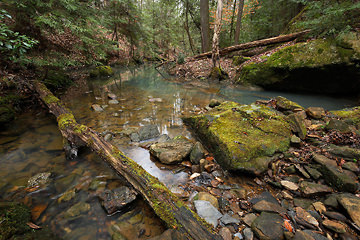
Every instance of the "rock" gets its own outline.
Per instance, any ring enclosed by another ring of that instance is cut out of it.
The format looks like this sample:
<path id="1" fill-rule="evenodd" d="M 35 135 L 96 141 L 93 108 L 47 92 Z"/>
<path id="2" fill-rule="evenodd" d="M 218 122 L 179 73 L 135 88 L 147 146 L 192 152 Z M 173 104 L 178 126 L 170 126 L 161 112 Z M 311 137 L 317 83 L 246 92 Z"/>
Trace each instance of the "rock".
<path id="1" fill-rule="evenodd" d="M 51 173 L 47 172 L 43 172 L 45 173 L 39 173 L 32 177 L 28 180 L 28 187 L 31 188 L 35 187 L 42 186 L 46 185 L 50 180 Z"/>
<path id="2" fill-rule="evenodd" d="M 133 132 L 132 134 L 131 132 L 129 136 L 132 142 L 140 142 L 140 137 L 138 133 L 137 132 Z"/>
<path id="3" fill-rule="evenodd" d="M 360 198 L 356 197 L 355 195 L 349 194 L 341 194 L 337 196 L 337 199 L 339 203 L 347 212 L 351 218 L 355 223 L 358 226 L 360 226 Z"/>
<path id="4" fill-rule="evenodd" d="M 310 175 L 306 172 L 304 168 L 298 164 L 294 165 L 296 166 L 296 168 L 305 178 L 309 179 L 310 177 Z"/>
<path id="5" fill-rule="evenodd" d="M 288 149 L 290 142 L 290 127 L 285 118 L 272 109 L 265 106 L 252 104 L 250 105 L 242 105 L 232 102 L 224 102 L 219 106 L 204 114 L 183 118 L 184 122 L 192 127 L 198 135 L 207 137 L 202 138 L 209 149 L 215 153 L 215 157 L 220 164 L 225 168 L 232 170 L 239 170 L 255 174 L 259 174 L 268 170 L 268 165 L 272 160 L 271 156 L 278 152 L 282 152 Z M 262 138 L 262 142 L 257 140 Z"/>
<path id="6" fill-rule="evenodd" d="M 343 214 L 336 212 L 331 211 L 327 211 L 323 214 L 325 214 L 325 216 L 329 217 L 329 218 L 345 222 L 346 220 L 347 222 L 347 216 L 346 218 Z"/>
<path id="7" fill-rule="evenodd" d="M 108 93 L 107 95 L 109 99 L 115 100 L 117 97 L 116 95 L 112 93 Z"/>
<path id="8" fill-rule="evenodd" d="M 311 182 L 305 181 L 304 181 L 300 183 L 300 189 L 305 195 L 310 196 L 320 195 L 332 192 L 333 191 L 332 188 L 328 187 L 328 186 Z"/>
<path id="9" fill-rule="evenodd" d="M 191 180 L 192 180 L 200 176 L 201 176 L 201 174 L 196 172 L 197 173 L 193 173 L 189 178 Z"/>
<path id="10" fill-rule="evenodd" d="M 79 202 L 71 207 L 64 213 L 64 217 L 67 218 L 72 218 L 80 215 L 81 214 L 86 212 L 90 210 L 90 204 L 82 202 Z"/>
<path id="11" fill-rule="evenodd" d="M 91 107 L 95 112 L 101 112 L 105 110 L 99 105 L 97 104 L 92 104 Z"/>
<path id="12" fill-rule="evenodd" d="M 183 161 L 184 159 L 188 157 L 190 153 L 193 146 L 193 145 L 189 140 L 182 138 L 178 139 L 176 139 L 170 140 L 166 142 L 154 144 L 150 146 L 150 153 L 159 159 L 162 163 L 167 164 L 172 164 Z"/>
<path id="13" fill-rule="evenodd" d="M 338 190 L 348 192 L 355 192 L 358 188 L 356 183 L 354 179 L 346 172 L 347 170 L 340 169 L 340 168 L 329 165 L 322 165 L 322 166 L 319 170 L 323 175 L 326 182 L 332 186 L 336 187 Z"/>
<path id="14" fill-rule="evenodd" d="M 296 217 L 302 221 L 306 222 L 308 224 L 318 227 L 319 225 L 318 221 L 308 212 L 304 210 L 304 209 L 300 207 L 296 207 L 295 209 L 296 213 Z"/>
<path id="15" fill-rule="evenodd" d="M 110 141 L 112 138 L 113 137 L 112 134 L 109 133 L 105 135 L 104 138 L 105 141 Z"/>
<path id="16" fill-rule="evenodd" d="M 209 107 L 213 108 L 222 104 L 221 103 L 219 100 L 215 99 L 211 99 L 209 105 Z"/>
<path id="17" fill-rule="evenodd" d="M 315 210 L 319 212 L 321 214 L 322 214 L 326 212 L 326 208 L 324 204 L 321 202 L 316 202 L 312 204 L 314 206 Z"/>
<path id="18" fill-rule="evenodd" d="M 204 156 L 205 151 L 203 147 L 200 142 L 196 142 L 193 147 L 190 154 L 190 159 L 191 163 L 195 164 L 199 164 L 200 162 L 200 158 L 201 160 Z"/>
<path id="19" fill-rule="evenodd" d="M 305 109 L 302 106 L 297 103 L 287 99 L 281 96 L 279 96 L 275 98 L 276 102 L 276 106 L 279 110 L 292 111 L 296 109 Z"/>
<path id="20" fill-rule="evenodd" d="M 151 98 L 150 97 L 149 102 L 162 102 L 162 99 L 160 98 Z"/>
<path id="21" fill-rule="evenodd" d="M 119 101 L 117 100 L 111 100 L 108 102 L 110 105 L 114 105 L 119 104 Z"/>
<path id="22" fill-rule="evenodd" d="M 244 188 L 239 188 L 237 189 L 231 189 L 230 192 L 236 197 L 240 199 L 246 199 L 247 195 L 247 190 Z"/>
<path id="23" fill-rule="evenodd" d="M 267 200 L 263 200 L 258 202 L 253 206 L 253 209 L 259 212 L 264 212 L 281 213 L 286 213 L 286 210 L 278 204 L 275 204 L 271 202 L 265 201 Z"/>
<path id="24" fill-rule="evenodd" d="M 293 146 L 299 146 L 301 142 L 301 139 L 295 135 L 292 135 L 290 141 Z"/>
<path id="25" fill-rule="evenodd" d="M 93 78 L 101 76 L 109 76 L 114 75 L 114 73 L 113 69 L 109 66 L 99 66 L 95 68 L 96 69 L 91 70 L 90 75 L 90 77 L 94 77 Z"/>
<path id="26" fill-rule="evenodd" d="M 313 160 L 318 163 L 324 166 L 325 165 L 337 167 L 337 164 L 335 160 L 332 160 L 322 155 L 317 154 L 313 154 Z"/>
<path id="27" fill-rule="evenodd" d="M 234 240 L 242 240 L 243 238 L 242 234 L 238 232 L 239 233 L 235 233 L 234 236 Z"/>
<path id="28" fill-rule="evenodd" d="M 150 240 L 185 240 L 187 239 L 186 236 L 185 236 L 178 231 L 174 229 L 169 229 L 160 235 L 149 239 Z M 116 239 L 111 239 L 114 240 Z"/>
<path id="29" fill-rule="evenodd" d="M 10 107 L 5 105 L 1 105 L 0 108 L 0 128 L 4 125 L 10 122 L 15 119 L 15 111 Z"/>
<path id="30" fill-rule="evenodd" d="M 244 236 L 245 240 L 252 240 L 254 239 L 254 235 L 251 229 L 249 228 L 245 228 L 243 231 Z"/>
<path id="31" fill-rule="evenodd" d="M 357 164 L 353 162 L 347 162 L 343 164 L 342 167 L 343 168 L 349 170 L 353 172 L 358 173 L 360 170 Z"/>
<path id="32" fill-rule="evenodd" d="M 126 186 L 122 186 L 122 187 L 111 190 L 105 190 L 101 195 L 100 193 L 99 197 L 101 201 L 101 204 L 108 214 L 112 214 L 120 210 L 130 203 L 134 201 L 135 200 L 137 195 L 135 191 L 131 190 L 127 187 Z"/>
<path id="33" fill-rule="evenodd" d="M 316 119 L 321 119 L 324 115 L 325 117 L 325 110 L 321 107 L 310 107 L 306 109 L 306 112 L 309 117 Z"/>
<path id="34" fill-rule="evenodd" d="M 281 193 L 284 199 L 293 200 L 293 197 L 290 193 L 286 191 L 282 191 Z"/>
<path id="35" fill-rule="evenodd" d="M 325 220 L 322 222 L 323 226 L 324 226 L 329 229 L 335 232 L 340 233 L 345 233 L 346 231 L 346 225 L 345 225 L 342 223 L 330 220 Z"/>
<path id="36" fill-rule="evenodd" d="M 338 157 L 341 157 L 347 159 L 351 161 L 355 160 L 360 159 L 360 150 L 355 148 L 352 148 L 348 146 L 342 146 L 330 145 L 326 150 L 332 154 Z"/>
<path id="37" fill-rule="evenodd" d="M 312 205 L 313 201 L 314 200 L 302 198 L 294 198 L 294 206 L 299 207 L 301 207 L 305 209 L 309 209 Z"/>
<path id="38" fill-rule="evenodd" d="M 210 202 L 215 208 L 219 209 L 219 206 L 218 199 L 214 196 L 206 192 L 199 192 L 197 198 L 197 200 L 201 200 Z"/>
<path id="39" fill-rule="evenodd" d="M 234 56 L 232 60 L 233 60 L 233 65 L 238 66 L 247 61 L 251 59 L 250 57 L 246 57 L 241 55 L 237 56 Z"/>
<path id="40" fill-rule="evenodd" d="M 358 237 L 349 233 L 342 233 L 344 234 L 340 234 L 339 236 L 340 238 L 338 239 L 343 240 L 358 240 Z"/>
<path id="41" fill-rule="evenodd" d="M 257 217 L 254 213 L 249 213 L 245 215 L 243 219 L 242 219 L 244 223 L 250 227 L 251 227 L 251 226 L 253 222 Z"/>
<path id="42" fill-rule="evenodd" d="M 343 118 L 341 119 L 348 121 L 346 122 L 351 122 L 351 124 L 360 126 L 359 125 L 360 113 L 360 107 L 356 107 L 352 108 L 349 108 L 341 110 L 335 111 L 331 111 L 331 113 L 337 116 Z"/>
<path id="43" fill-rule="evenodd" d="M 330 194 L 330 196 L 329 194 L 325 200 L 324 199 L 324 204 L 327 206 L 335 208 L 338 208 L 339 205 L 337 200 L 338 194 Z"/>
<path id="44" fill-rule="evenodd" d="M 297 231 L 296 232 L 294 236 L 295 237 L 291 239 L 293 240 L 315 240 L 315 238 L 314 238 L 309 234 L 303 231 L 299 230 Z"/>
<path id="45" fill-rule="evenodd" d="M 309 166 L 304 166 L 305 169 L 314 180 L 315 180 L 319 179 L 322 175 L 319 171 L 314 168 L 313 168 Z"/>
<path id="46" fill-rule="evenodd" d="M 291 166 L 284 168 L 284 171 L 289 174 L 293 174 L 297 172 L 296 171 L 295 165 L 291 165 Z"/>
<path id="47" fill-rule="evenodd" d="M 278 202 L 270 192 L 266 191 L 263 192 L 259 195 L 254 197 L 249 200 L 250 203 L 255 204 L 260 201 L 265 200 L 274 204 L 278 204 Z"/>
<path id="48" fill-rule="evenodd" d="M 259 217 L 256 218 L 252 224 L 251 228 L 257 237 L 258 237 L 262 240 L 282 240 L 284 239 L 283 232 L 283 226 L 282 228 L 283 221 L 282 217 L 281 217 L 277 214 L 272 213 L 262 212 Z"/>
<path id="49" fill-rule="evenodd" d="M 219 234 L 223 239 L 224 240 L 232 240 L 232 234 L 230 230 L 228 228 L 224 227 L 220 229 Z"/>
<path id="50" fill-rule="evenodd" d="M 304 119 L 299 113 L 295 113 L 288 115 L 288 122 L 290 123 L 291 129 L 293 132 L 298 134 L 299 138 L 303 140 L 305 139 L 307 134 L 307 130 Z"/>
<path id="51" fill-rule="evenodd" d="M 284 180 L 283 180 L 279 182 L 281 183 L 281 185 L 285 188 L 289 190 L 295 191 L 298 190 L 299 186 L 296 184 L 292 182 Z"/>
<path id="52" fill-rule="evenodd" d="M 303 230 L 303 232 L 311 236 L 314 239 L 311 239 L 311 240 L 315 239 L 313 240 L 329 240 L 328 238 L 323 236 L 324 235 L 321 235 L 314 231 L 310 230 Z"/>
<path id="53" fill-rule="evenodd" d="M 335 119 L 331 119 L 327 125 L 325 127 L 326 130 L 336 130 L 343 133 L 347 133 L 351 132 L 351 130 L 348 124 L 344 121 Z"/>
<path id="54" fill-rule="evenodd" d="M 346 49 L 336 44 L 335 41 L 328 39 L 317 39 L 312 41 L 297 43 L 294 45 L 283 48 L 277 51 L 273 54 L 260 62 L 255 61 L 246 63 L 242 66 L 240 73 L 237 76 L 238 81 L 243 84 L 250 84 L 260 86 L 266 89 L 289 91 L 299 91 L 314 92 L 324 94 L 347 94 L 360 92 L 360 88 L 357 81 L 352 80 L 358 78 L 358 67 L 353 66 L 359 58 L 359 49 L 354 47 Z M 341 88 L 338 87 L 341 81 Z"/>
<path id="55" fill-rule="evenodd" d="M 157 125 L 148 125 L 141 127 L 138 132 L 140 140 L 141 141 L 142 141 L 158 137 L 159 135 L 160 137 L 160 133 L 158 129 Z"/>
<path id="56" fill-rule="evenodd" d="M 222 215 L 210 202 L 201 200 L 195 200 L 194 203 L 196 210 L 199 216 L 205 219 L 205 221 L 212 225 L 216 228 L 218 224 L 218 219 L 222 217 Z"/>
<path id="57" fill-rule="evenodd" d="M 220 219 L 221 222 L 226 225 L 229 224 L 233 224 L 240 223 L 240 220 L 237 219 L 232 217 L 228 214 L 224 214 L 226 215 L 223 215 Z"/>

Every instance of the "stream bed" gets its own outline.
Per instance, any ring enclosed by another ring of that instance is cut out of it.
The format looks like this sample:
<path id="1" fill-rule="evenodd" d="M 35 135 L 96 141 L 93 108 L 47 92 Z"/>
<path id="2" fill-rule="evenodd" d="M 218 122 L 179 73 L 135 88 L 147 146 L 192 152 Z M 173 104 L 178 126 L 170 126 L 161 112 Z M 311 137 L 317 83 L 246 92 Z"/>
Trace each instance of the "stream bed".
<path id="1" fill-rule="evenodd" d="M 47 226 L 59 236 L 64 239 L 147 239 L 161 234 L 166 228 L 148 205 L 140 197 L 127 208 L 110 216 L 103 209 L 97 196 L 106 189 L 110 190 L 126 185 L 125 181 L 119 176 L 95 154 L 87 150 L 80 151 L 77 159 L 67 160 L 62 148 L 63 140 L 53 117 L 43 111 L 32 110 L 19 116 L 12 126 L 0 133 L 0 157 L 1 161 L 0 182 L 0 200 L 13 201 L 21 201 L 31 207 L 33 223 L 43 226 Z M 230 100 L 248 104 L 260 99 L 265 100 L 280 95 L 297 102 L 304 107 L 321 106 L 328 110 L 340 109 L 356 105 L 352 100 L 313 95 L 286 94 L 275 92 L 253 91 L 214 84 L 208 84 L 199 88 L 174 82 L 165 81 L 151 65 L 134 68 L 118 68 L 114 77 L 109 78 L 89 79 L 86 85 L 78 87 L 77 94 L 63 98 L 64 102 L 73 112 L 78 122 L 89 126 L 104 136 L 111 134 L 112 143 L 119 147 L 128 156 L 137 162 L 171 189 L 188 182 L 189 172 L 181 166 L 172 166 L 164 165 L 151 158 L 148 150 L 140 147 L 141 143 L 134 143 L 126 136 L 125 132 L 150 124 L 158 126 L 160 133 L 165 134 L 172 138 L 181 135 L 193 139 L 191 132 L 186 129 L 181 120 L 182 115 L 195 113 L 205 106 L 214 98 L 224 101 Z M 33 189 L 28 186 L 28 180 L 33 176 L 40 173 L 51 173 L 50 181 L 43 188 Z M 253 191 L 258 191 L 247 178 L 240 176 L 230 180 Z M 116 95 L 118 104 L 109 103 L 108 92 Z M 104 110 L 97 112 L 91 109 L 92 104 L 98 104 Z"/>

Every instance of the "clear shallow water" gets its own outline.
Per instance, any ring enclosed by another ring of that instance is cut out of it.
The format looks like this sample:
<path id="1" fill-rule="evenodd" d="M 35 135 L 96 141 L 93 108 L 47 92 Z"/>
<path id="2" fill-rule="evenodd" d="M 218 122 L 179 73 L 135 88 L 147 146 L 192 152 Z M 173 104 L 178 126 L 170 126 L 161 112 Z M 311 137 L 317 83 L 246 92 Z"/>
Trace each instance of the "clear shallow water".
<path id="1" fill-rule="evenodd" d="M 33 207 L 34 222 L 40 225 L 47 225 L 65 239 L 111 239 L 112 235 L 121 235 L 129 239 L 145 239 L 159 234 L 165 229 L 159 219 L 155 217 L 152 211 L 142 200 L 138 200 L 126 211 L 108 217 L 95 196 L 104 189 L 113 189 L 126 183 L 97 156 L 88 151 L 82 152 L 76 160 L 70 161 L 66 160 L 62 147 L 62 138 L 51 115 L 42 113 L 31 112 L 21 116 L 9 129 L 0 133 L 0 157 L 1 161 L 0 182 L 0 199 L 20 200 Z M 207 105 L 212 98 L 237 101 L 246 104 L 280 95 L 297 102 L 305 107 L 312 106 L 321 106 L 327 109 L 338 109 L 354 105 L 351 101 L 320 96 L 300 95 L 258 91 L 249 91 L 239 88 L 227 88 L 214 84 L 207 84 L 200 88 L 164 81 L 152 67 L 141 67 L 136 69 L 118 69 L 115 77 L 90 80 L 87 85 L 79 86 L 77 93 L 64 99 L 67 105 L 73 112 L 78 121 L 91 127 L 100 133 L 112 132 L 114 136 L 112 142 L 151 173 L 170 187 L 179 185 L 187 181 L 190 173 L 177 166 L 165 166 L 152 159 L 148 151 L 131 142 L 124 132 L 149 124 L 156 124 L 162 134 L 168 134 L 171 138 L 181 134 L 192 139 L 191 133 L 182 125 L 181 116 L 195 112 Z M 26 188 L 28 179 L 40 172 L 52 172 L 51 182 L 45 187 L 34 191 Z M 79 204 L 85 208 L 75 216 L 69 217 L 65 214 L 70 208 Z M 119 104 L 111 105 L 107 96 L 108 92 L 116 93 Z M 101 105 L 108 105 L 103 112 L 93 112 L 90 106 L 95 103 Z"/>

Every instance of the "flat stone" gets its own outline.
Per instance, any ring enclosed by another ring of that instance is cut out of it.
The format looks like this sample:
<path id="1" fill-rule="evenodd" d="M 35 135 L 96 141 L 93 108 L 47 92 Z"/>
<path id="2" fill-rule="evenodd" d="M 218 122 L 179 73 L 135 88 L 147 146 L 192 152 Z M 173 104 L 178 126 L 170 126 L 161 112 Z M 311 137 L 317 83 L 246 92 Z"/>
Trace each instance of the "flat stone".
<path id="1" fill-rule="evenodd" d="M 220 219 L 221 222 L 226 225 L 229 224 L 235 224 L 240 222 L 240 220 L 232 217 L 228 214 L 224 214 Z"/>
<path id="2" fill-rule="evenodd" d="M 340 169 L 339 167 L 335 167 L 330 165 L 324 165 L 319 169 L 323 175 L 326 182 L 332 186 L 336 187 L 338 190 L 346 192 L 354 192 L 358 189 L 356 181 L 351 177 L 351 175 L 346 172 L 347 170 Z"/>
<path id="3" fill-rule="evenodd" d="M 210 202 L 201 200 L 195 200 L 194 203 L 196 210 L 199 216 L 203 218 L 207 222 L 210 224 L 211 224 L 216 228 L 218 224 L 218 218 L 219 220 L 222 216 L 222 215 Z"/>
<path id="4" fill-rule="evenodd" d="M 319 212 L 321 214 L 322 214 L 326 212 L 326 208 L 324 204 L 321 202 L 316 202 L 312 204 L 314 206 L 315 210 Z"/>
<path id="5" fill-rule="evenodd" d="M 318 227 L 319 225 L 318 221 L 308 212 L 304 210 L 304 209 L 300 207 L 296 207 L 295 209 L 296 213 L 296 217 L 305 222 L 314 226 Z"/>
<path id="6" fill-rule="evenodd" d="M 319 179 L 322 175 L 319 171 L 314 168 L 313 168 L 309 166 L 304 166 L 305 169 L 314 180 L 315 180 Z"/>
<path id="7" fill-rule="evenodd" d="M 280 181 L 281 185 L 285 188 L 289 190 L 295 191 L 298 190 L 299 186 L 296 184 L 290 181 L 285 180 L 281 180 L 283 181 Z"/>
<path id="8" fill-rule="evenodd" d="M 325 220 L 322 222 L 323 226 L 324 226 L 329 229 L 335 232 L 340 233 L 345 233 L 346 231 L 346 225 L 345 225 L 342 223 L 330 220 Z"/>
<path id="9" fill-rule="evenodd" d="M 244 236 L 245 240 L 252 240 L 254 239 L 254 235 L 252 230 L 249 228 L 245 228 L 243 231 Z"/>
<path id="10" fill-rule="evenodd" d="M 91 107 L 95 112 L 101 112 L 105 110 L 99 105 L 97 104 L 92 104 Z"/>
<path id="11" fill-rule="evenodd" d="M 325 200 L 324 199 L 324 204 L 327 206 L 334 208 L 338 208 L 339 204 L 337 200 L 338 194 L 330 194 L 330 196 L 329 194 Z"/>
<path id="12" fill-rule="evenodd" d="M 113 99 L 113 100 L 117 98 L 117 96 L 116 95 L 112 93 L 108 93 L 108 95 L 107 95 L 109 99 Z"/>
<path id="13" fill-rule="evenodd" d="M 286 210 L 277 203 L 278 204 L 275 204 L 271 202 L 265 201 L 267 200 L 263 200 L 258 202 L 253 206 L 253 209 L 259 212 L 265 212 L 282 213 L 286 213 Z"/>
<path id="14" fill-rule="evenodd" d="M 279 96 L 275 98 L 276 102 L 276 105 L 279 110 L 288 110 L 292 111 L 296 109 L 305 109 L 302 106 L 297 103 L 287 99 L 285 97 Z"/>
<path id="15" fill-rule="evenodd" d="M 257 217 L 256 214 L 252 213 L 248 213 L 250 214 L 246 214 L 243 219 L 242 219 L 244 223 L 250 227 L 251 227 L 251 226 L 253 222 Z"/>
<path id="16" fill-rule="evenodd" d="M 171 140 L 161 143 L 154 144 L 150 146 L 150 153 L 159 159 L 162 163 L 167 164 L 172 164 L 177 163 L 182 161 L 189 156 L 190 153 L 193 146 L 193 145 L 189 140 L 182 138 L 178 138 L 180 139 L 175 139 Z"/>
<path id="17" fill-rule="evenodd" d="M 310 240 L 329 240 L 328 238 L 314 231 L 310 230 L 303 230 L 303 232 L 311 236 L 313 239 Z"/>
<path id="18" fill-rule="evenodd" d="M 215 208 L 219 209 L 219 206 L 218 199 L 214 196 L 206 192 L 199 192 L 197 198 L 199 199 L 197 200 L 202 200 L 210 202 Z"/>
<path id="19" fill-rule="evenodd" d="M 275 240 L 283 240 L 284 238 L 283 232 L 284 232 L 282 224 L 283 224 L 283 218 L 277 214 L 272 213 L 262 212 L 259 217 L 256 218 L 252 224 L 251 228 L 257 237 L 258 237 L 262 240 L 264 239 Z"/>
<path id="20" fill-rule="evenodd" d="M 294 240 L 315 240 L 311 235 L 303 231 L 300 230 L 296 231 L 296 232 L 293 238 L 291 239 Z"/>
<path id="21" fill-rule="evenodd" d="M 341 157 L 348 160 L 352 161 L 355 159 L 360 159 L 360 150 L 355 148 L 352 148 L 348 146 L 344 146 L 330 145 L 326 150 L 330 153 L 338 157 Z"/>
<path id="22" fill-rule="evenodd" d="M 278 201 L 273 196 L 270 192 L 266 191 L 263 192 L 259 195 L 254 197 L 249 200 L 251 202 L 249 203 L 255 204 L 260 201 L 265 200 L 272 203 L 277 204 L 278 204 Z"/>
<path id="23" fill-rule="evenodd" d="M 82 202 L 79 202 L 71 207 L 65 212 L 64 217 L 67 218 L 72 218 L 84 213 L 90 210 L 90 204 Z"/>
<path id="24" fill-rule="evenodd" d="M 357 164 L 353 162 L 347 162 L 343 164 L 342 167 L 344 169 L 346 169 L 356 173 L 358 173 L 360 170 Z"/>
<path id="25" fill-rule="evenodd" d="M 232 234 L 230 230 L 228 229 L 230 228 L 224 227 L 220 229 L 219 234 L 223 239 L 224 240 L 232 240 Z"/>
<path id="26" fill-rule="evenodd" d="M 307 130 L 304 119 L 301 115 L 297 113 L 293 113 L 288 116 L 288 121 L 290 124 L 292 131 L 298 134 L 299 138 L 303 140 L 305 139 L 307 134 Z"/>
<path id="27" fill-rule="evenodd" d="M 126 186 L 122 186 L 122 187 L 111 190 L 106 190 L 101 194 L 99 196 L 102 205 L 108 214 L 112 214 L 120 210 L 130 203 L 134 201 L 135 200 L 137 195 L 135 191 L 131 190 L 127 187 Z"/>
<path id="28" fill-rule="evenodd" d="M 327 125 L 325 127 L 326 130 L 336 130 L 340 132 L 345 133 L 351 132 L 351 130 L 348 124 L 344 121 L 343 120 L 331 119 Z"/>
<path id="29" fill-rule="evenodd" d="M 31 187 L 42 186 L 48 183 L 50 180 L 51 173 L 49 172 L 45 172 L 43 173 L 39 173 L 32 177 L 28 180 L 28 187 L 33 188 Z"/>
<path id="30" fill-rule="evenodd" d="M 328 186 L 311 182 L 305 181 L 304 181 L 300 183 L 300 189 L 305 195 L 310 196 L 320 195 L 332 192 L 334 190 Z"/>
<path id="31" fill-rule="evenodd" d="M 292 135 L 290 141 L 292 145 L 297 146 L 301 143 L 301 139 L 295 135 Z"/>
<path id="32" fill-rule="evenodd" d="M 114 105 L 119 104 L 119 101 L 117 100 L 111 100 L 108 102 L 110 105 Z"/>
<path id="33" fill-rule="evenodd" d="M 325 117 L 325 112 L 324 108 L 320 107 L 310 107 L 306 109 L 306 112 L 309 117 L 316 119 L 321 119 L 324 115 Z"/>
<path id="34" fill-rule="evenodd" d="M 343 221 L 343 222 L 347 221 L 347 217 L 346 217 L 342 214 L 337 212 L 331 211 L 327 211 L 323 214 L 328 217 L 335 220 Z"/>
<path id="35" fill-rule="evenodd" d="M 341 194 L 337 196 L 337 199 L 339 203 L 347 212 L 351 218 L 355 223 L 358 226 L 360 226 L 360 198 L 356 197 L 355 195 L 349 194 Z"/>
<path id="36" fill-rule="evenodd" d="M 335 166 L 336 168 L 337 164 L 335 160 L 332 160 L 322 155 L 318 154 L 313 154 L 313 160 L 318 163 L 322 165 L 328 165 Z"/>
<path id="37" fill-rule="evenodd" d="M 159 135 L 160 137 L 160 133 L 158 129 L 157 125 L 148 125 L 141 127 L 138 132 L 140 140 L 141 141 L 142 141 L 158 137 Z"/>
<path id="38" fill-rule="evenodd" d="M 298 165 L 295 165 L 297 170 L 306 178 L 309 179 L 310 177 L 310 176 L 305 170 L 303 167 L 297 164 Z"/>
<path id="39" fill-rule="evenodd" d="M 196 142 L 193 147 L 190 154 L 190 159 L 191 163 L 195 164 L 199 164 L 201 158 L 202 159 L 204 156 L 205 150 L 200 142 Z"/>

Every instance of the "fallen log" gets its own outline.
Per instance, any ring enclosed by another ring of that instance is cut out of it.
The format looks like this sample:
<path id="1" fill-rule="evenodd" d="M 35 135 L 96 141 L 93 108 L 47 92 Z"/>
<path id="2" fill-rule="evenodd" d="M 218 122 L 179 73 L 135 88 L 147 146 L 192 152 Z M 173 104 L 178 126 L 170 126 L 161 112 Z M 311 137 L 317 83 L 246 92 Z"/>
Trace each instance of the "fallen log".
<path id="1" fill-rule="evenodd" d="M 106 141 L 90 128 L 84 125 L 77 123 L 71 111 L 56 97 L 47 89 L 45 85 L 39 82 L 33 82 L 34 89 L 38 94 L 40 99 L 46 104 L 50 111 L 57 119 L 58 125 L 63 137 L 76 146 L 86 146 L 90 148 L 95 152 L 121 175 L 138 191 L 154 210 L 157 215 L 166 223 L 169 228 L 174 229 L 185 235 L 187 239 L 223 239 L 216 234 L 208 224 L 195 213 L 188 208 L 181 200 L 169 191 L 167 187 L 156 178 L 146 172 L 143 168 L 120 151 L 117 147 Z"/>
<path id="2" fill-rule="evenodd" d="M 290 34 L 286 35 L 281 35 L 276 37 L 265 39 L 255 41 L 232 46 L 224 48 L 219 50 L 220 56 L 223 56 L 229 54 L 230 52 L 247 49 L 254 47 L 264 46 L 272 44 L 280 43 L 290 41 L 302 36 L 310 32 L 310 30 L 303 30 L 305 31 Z M 211 57 L 212 52 L 210 51 L 211 52 L 207 52 L 187 58 L 185 62 L 189 62 L 202 59 Z"/>

